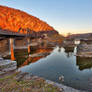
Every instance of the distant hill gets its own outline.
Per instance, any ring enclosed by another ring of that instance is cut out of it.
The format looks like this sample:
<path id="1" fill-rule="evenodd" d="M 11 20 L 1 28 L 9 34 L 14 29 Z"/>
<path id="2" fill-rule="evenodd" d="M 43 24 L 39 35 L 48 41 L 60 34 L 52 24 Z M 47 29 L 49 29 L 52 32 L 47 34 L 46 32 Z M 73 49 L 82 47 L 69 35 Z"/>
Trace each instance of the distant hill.
<path id="1" fill-rule="evenodd" d="M 3 29 L 12 31 L 17 32 L 20 28 L 21 31 L 19 32 L 26 33 L 26 30 L 29 29 L 30 31 L 37 32 L 50 32 L 57 33 L 59 32 L 55 31 L 56 30 L 45 22 L 36 17 L 35 17 L 24 12 L 16 9 L 10 8 L 5 6 L 1 6 L 0 4 L 0 28 Z"/>
<path id="2" fill-rule="evenodd" d="M 92 39 L 92 33 L 84 33 L 82 34 L 73 34 L 68 36 L 67 38 L 78 38 L 82 39 L 82 38 L 86 39 L 87 38 Z"/>

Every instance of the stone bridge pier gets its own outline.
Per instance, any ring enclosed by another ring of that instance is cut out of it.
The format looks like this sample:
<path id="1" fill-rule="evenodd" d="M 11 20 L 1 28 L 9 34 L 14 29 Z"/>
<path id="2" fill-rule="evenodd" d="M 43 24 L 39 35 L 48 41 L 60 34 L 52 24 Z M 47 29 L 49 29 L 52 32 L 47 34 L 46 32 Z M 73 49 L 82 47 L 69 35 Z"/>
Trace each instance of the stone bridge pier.
<path id="1" fill-rule="evenodd" d="M 16 44 L 16 40 L 14 38 L 10 38 L 9 41 L 10 42 L 10 53 L 11 53 L 11 60 L 15 60 L 14 49 L 15 48 L 15 45 L 17 45 L 18 46 L 19 45 L 20 46 L 20 44 L 23 42 L 21 41 L 21 43 L 20 43 L 20 41 L 19 42 L 17 41 L 17 44 Z M 28 50 L 28 54 L 30 54 L 31 51 L 30 51 L 30 38 L 28 38 L 25 41 L 27 43 L 25 45 L 27 45 L 25 47 L 27 47 Z M 22 44 L 22 45 L 24 45 Z M 14 43 L 15 43 L 15 44 Z M 19 43 L 19 44 L 18 43 Z M 20 49 L 20 48 L 19 49 Z"/>
<path id="2" fill-rule="evenodd" d="M 14 53 L 14 38 L 10 38 L 9 41 L 10 39 L 10 50 L 11 56 L 11 60 L 15 60 Z"/>

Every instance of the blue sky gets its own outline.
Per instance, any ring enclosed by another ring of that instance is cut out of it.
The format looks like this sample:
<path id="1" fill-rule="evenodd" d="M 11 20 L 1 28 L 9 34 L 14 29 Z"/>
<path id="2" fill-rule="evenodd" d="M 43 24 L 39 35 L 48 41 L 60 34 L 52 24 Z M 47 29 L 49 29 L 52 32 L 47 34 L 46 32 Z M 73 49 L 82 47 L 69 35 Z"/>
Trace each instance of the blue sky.
<path id="1" fill-rule="evenodd" d="M 81 33 L 92 32 L 92 0 L 0 0 L 0 5 L 4 5 L 15 8 L 22 10 L 39 18 L 42 20 L 46 21 L 46 22 L 52 26 L 57 30 L 60 32 L 58 33 L 66 34 L 70 32 L 73 33 Z"/>

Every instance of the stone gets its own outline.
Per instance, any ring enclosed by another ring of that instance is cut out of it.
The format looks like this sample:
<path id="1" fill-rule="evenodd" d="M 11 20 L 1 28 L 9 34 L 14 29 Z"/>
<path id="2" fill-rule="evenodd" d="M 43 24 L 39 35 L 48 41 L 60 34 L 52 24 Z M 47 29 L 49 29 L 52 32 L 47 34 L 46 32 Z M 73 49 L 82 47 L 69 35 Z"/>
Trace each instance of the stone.
<path id="1" fill-rule="evenodd" d="M 4 60 L 3 58 L 0 58 L 0 74 L 3 74 L 7 72 L 12 71 L 17 69 L 17 65 L 16 61 L 12 61 L 7 59 L 8 60 Z"/>
<path id="2" fill-rule="evenodd" d="M 59 77 L 59 80 L 63 82 L 64 80 L 64 76 L 63 75 Z"/>
<path id="3" fill-rule="evenodd" d="M 20 73 L 16 76 L 16 80 L 19 81 L 26 79 L 30 79 L 32 77 L 27 73 L 18 72 Z"/>

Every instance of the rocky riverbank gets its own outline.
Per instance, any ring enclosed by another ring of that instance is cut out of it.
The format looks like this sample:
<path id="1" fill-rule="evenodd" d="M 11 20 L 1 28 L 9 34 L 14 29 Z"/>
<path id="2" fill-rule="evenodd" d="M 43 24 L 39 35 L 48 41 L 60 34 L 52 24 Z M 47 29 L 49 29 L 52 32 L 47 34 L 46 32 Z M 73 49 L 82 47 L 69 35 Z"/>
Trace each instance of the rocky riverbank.
<path id="1" fill-rule="evenodd" d="M 29 91 L 34 92 L 85 92 L 83 91 L 77 90 L 73 88 L 65 86 L 66 85 L 56 83 L 52 81 L 48 80 L 45 79 L 34 75 L 30 75 L 27 73 L 23 73 L 19 71 L 17 71 L 17 65 L 16 61 L 6 60 L 5 60 L 2 58 L 0 58 L 0 92 L 31 92 Z"/>
<path id="2" fill-rule="evenodd" d="M 40 77 L 31 75 L 31 77 L 28 73 L 16 72 L 11 73 L 13 72 L 6 74 L 0 76 L 0 92 L 83 92 L 85 91 L 80 91 L 72 88 L 70 87 L 65 86 L 61 84 L 56 83 L 49 80 L 45 80 L 45 79 Z"/>
<path id="3" fill-rule="evenodd" d="M 42 78 L 40 78 L 36 76 L 30 76 L 26 73 L 16 72 L 15 73 L 7 75 L 8 76 L 2 76 L 2 78 L 0 78 L 0 92 L 61 92 L 59 88 L 45 82 L 46 81 Z"/>

